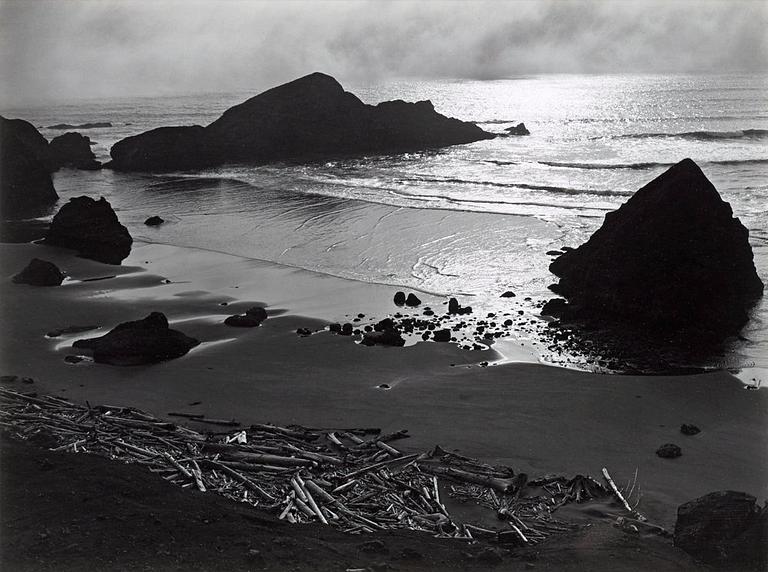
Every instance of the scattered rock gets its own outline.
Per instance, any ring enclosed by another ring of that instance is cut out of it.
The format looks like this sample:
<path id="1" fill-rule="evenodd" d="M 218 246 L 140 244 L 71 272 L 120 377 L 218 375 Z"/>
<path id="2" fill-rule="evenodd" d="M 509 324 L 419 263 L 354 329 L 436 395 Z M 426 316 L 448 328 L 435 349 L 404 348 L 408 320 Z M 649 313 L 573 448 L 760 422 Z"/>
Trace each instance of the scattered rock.
<path id="1" fill-rule="evenodd" d="M 374 106 L 366 104 L 343 88 L 333 77 L 320 73 L 314 73 L 269 90 L 227 110 L 221 117 L 206 127 L 169 127 L 157 129 L 118 141 L 111 149 L 111 167 L 118 170 L 135 170 L 146 171 L 195 169 L 228 162 L 258 163 L 323 156 L 347 156 L 353 154 L 398 153 L 472 142 L 496 137 L 473 124 L 446 117 L 436 112 L 430 101 L 407 103 L 401 100 L 384 102 Z"/>
<path id="2" fill-rule="evenodd" d="M 61 284 L 65 276 L 54 263 L 35 258 L 20 272 L 12 278 L 13 283 L 23 284 L 27 284 L 35 286 L 57 286 Z"/>
<path id="3" fill-rule="evenodd" d="M 155 363 L 183 356 L 200 342 L 176 330 L 170 329 L 165 314 L 153 312 L 142 320 L 121 323 L 102 337 L 77 340 L 72 347 L 92 350 L 95 362 L 116 365 L 133 365 Z"/>
<path id="4" fill-rule="evenodd" d="M 540 313 L 542 316 L 561 317 L 565 313 L 568 308 L 568 305 L 565 299 L 559 298 L 553 298 L 546 302 L 542 308 Z"/>
<path id="5" fill-rule="evenodd" d="M 353 334 L 353 327 L 351 323 L 344 323 L 341 328 L 340 333 L 340 334 L 345 336 L 349 336 Z"/>
<path id="6" fill-rule="evenodd" d="M 307 337 L 311 335 L 313 331 L 307 328 L 298 328 L 296 331 L 297 335 L 301 336 L 302 337 Z"/>
<path id="7" fill-rule="evenodd" d="M 390 346 L 401 347 L 405 345 L 405 341 L 396 329 L 388 329 L 386 330 L 369 332 L 365 333 L 361 343 L 367 346 L 381 345 Z"/>
<path id="8" fill-rule="evenodd" d="M 692 424 L 682 424 L 680 428 L 681 433 L 691 436 L 700 433 L 700 428 Z"/>
<path id="9" fill-rule="evenodd" d="M 396 305 L 401 306 L 405 304 L 406 298 L 405 293 L 401 291 L 398 291 L 394 296 L 394 302 Z"/>
<path id="10" fill-rule="evenodd" d="M 511 291 L 506 291 L 499 297 L 503 298 L 507 298 L 516 297 L 516 295 Z"/>
<path id="11" fill-rule="evenodd" d="M 378 332 L 392 329 L 396 326 L 394 322 L 391 318 L 385 318 L 380 321 L 373 326 L 373 329 Z"/>
<path id="12" fill-rule="evenodd" d="M 676 458 L 681 456 L 682 454 L 681 448 L 674 444 L 668 443 L 663 445 L 656 450 L 656 455 L 662 458 Z"/>
<path id="13" fill-rule="evenodd" d="M 331 323 L 329 326 L 329 331 L 336 333 L 341 333 L 342 328 L 341 324 L 337 323 Z"/>
<path id="14" fill-rule="evenodd" d="M 450 298 L 448 305 L 448 313 L 454 315 L 464 315 L 472 313 L 472 308 L 468 306 L 469 307 L 462 307 L 456 298 Z"/>
<path id="15" fill-rule="evenodd" d="M 436 330 L 433 334 L 433 338 L 435 342 L 447 342 L 451 341 L 451 329 L 442 329 L 440 330 Z"/>
<path id="16" fill-rule="evenodd" d="M 19 119 L 10 120 L 0 116 L 0 210 L 4 218 L 24 218 L 45 214 L 59 198 L 55 190 L 46 164 L 48 142 L 30 123 Z"/>
<path id="17" fill-rule="evenodd" d="M 555 291 L 569 300 L 573 312 L 581 317 L 602 323 L 610 319 L 650 331 L 673 332 L 683 331 L 690 335 L 700 334 L 708 338 L 722 338 L 735 333 L 748 321 L 748 311 L 763 294 L 763 284 L 756 273 L 747 230 L 733 214 L 730 205 L 722 200 L 715 188 L 692 160 L 686 158 L 640 189 L 618 210 L 608 213 L 603 224 L 586 243 L 574 250 L 565 252 L 551 263 L 550 270 L 561 279 Z"/>
<path id="18" fill-rule="evenodd" d="M 46 127 L 49 129 L 56 130 L 81 129 L 88 129 L 103 128 L 112 127 L 112 124 L 109 122 L 95 122 L 91 123 L 87 123 L 79 125 L 63 124 L 58 124 Z"/>
<path id="19" fill-rule="evenodd" d="M 506 132 L 510 135 L 520 135 L 518 136 L 530 135 L 530 132 L 522 122 L 518 124 L 505 129 Z"/>
<path id="20" fill-rule="evenodd" d="M 264 320 L 263 318 L 245 313 L 247 314 L 234 315 L 227 317 L 224 322 L 227 325 L 235 327 L 246 327 L 250 328 L 259 326 Z"/>
<path id="21" fill-rule="evenodd" d="M 421 300 L 414 294 L 413 293 L 409 293 L 405 302 L 405 306 L 406 305 L 410 307 L 414 307 L 417 306 L 421 304 Z"/>
<path id="22" fill-rule="evenodd" d="M 391 386 L 388 384 L 384 383 L 377 385 L 377 388 L 385 390 L 387 390 L 391 389 Z"/>
<path id="23" fill-rule="evenodd" d="M 159 216 L 155 215 L 147 218 L 144 222 L 145 225 L 150 226 L 158 226 L 164 223 L 165 221 L 164 219 Z"/>
<path id="24" fill-rule="evenodd" d="M 130 254 L 132 239 L 126 227 L 119 223 L 118 219 L 110 204 L 102 197 L 98 201 L 86 196 L 81 196 L 72 199 L 60 209 L 53 219 L 44 242 L 48 244 L 77 250 L 81 256 L 109 264 L 118 264 Z"/>
<path id="25" fill-rule="evenodd" d="M 101 168 L 101 163 L 97 161 L 91 149 L 90 138 L 74 132 L 71 132 L 54 138 L 49 145 L 49 164 L 52 169 L 58 169 L 63 167 L 67 167 L 84 170 L 97 170 Z"/>
<path id="26" fill-rule="evenodd" d="M 694 557 L 707 563 L 725 565 L 730 569 L 744 570 L 748 569 L 761 570 L 766 569 L 768 554 L 765 549 L 768 538 L 768 507 L 759 508 L 753 496 L 742 492 L 728 491 L 719 491 L 708 494 L 679 506 L 674 533 L 674 544 Z"/>

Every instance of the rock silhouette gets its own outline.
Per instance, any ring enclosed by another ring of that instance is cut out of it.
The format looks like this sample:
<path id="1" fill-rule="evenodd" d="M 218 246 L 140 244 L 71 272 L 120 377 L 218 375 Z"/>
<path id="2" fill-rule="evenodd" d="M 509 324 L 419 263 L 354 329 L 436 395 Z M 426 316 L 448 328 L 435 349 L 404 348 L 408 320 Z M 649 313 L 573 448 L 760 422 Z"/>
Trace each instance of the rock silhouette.
<path id="1" fill-rule="evenodd" d="M 98 201 L 86 196 L 73 198 L 60 209 L 53 219 L 44 241 L 48 244 L 77 250 L 81 256 L 110 264 L 118 264 L 130 254 L 132 239 L 127 229 L 119 221 L 109 202 L 102 198 Z"/>
<path id="2" fill-rule="evenodd" d="M 583 244 L 574 250 L 567 251 L 551 263 L 550 269 L 561 281 L 551 289 L 569 300 L 568 308 L 559 308 L 567 318 L 623 322 L 650 331 L 678 332 L 720 338 L 736 333 L 748 320 L 748 311 L 763 292 L 763 284 L 756 273 L 747 230 L 733 214 L 730 205 L 722 200 L 715 188 L 692 160 L 686 158 L 640 189 L 618 210 L 608 213 L 602 226 Z"/>
<path id="3" fill-rule="evenodd" d="M 70 132 L 54 138 L 48 146 L 49 164 L 56 169 L 63 167 L 67 167 L 86 170 L 96 170 L 101 168 L 101 164 L 96 159 L 91 149 L 91 145 L 90 138 L 74 132 Z"/>
<path id="4" fill-rule="evenodd" d="M 262 163 L 287 159 L 300 160 L 319 157 L 356 155 L 370 153 L 397 153 L 466 143 L 495 137 L 473 124 L 446 117 L 436 112 L 430 101 L 408 103 L 400 100 L 384 102 L 374 106 L 365 104 L 354 95 L 348 92 L 332 77 L 321 73 L 314 73 L 269 90 L 227 110 L 221 117 L 206 127 L 197 126 L 160 128 L 121 140 L 112 147 L 110 167 L 117 170 L 134 171 L 154 171 L 196 169 L 229 162 Z"/>
<path id="5" fill-rule="evenodd" d="M 56 265 L 48 261 L 34 258 L 30 262 L 22 271 L 14 276 L 12 280 L 14 283 L 34 285 L 35 286 L 57 286 L 61 284 L 65 276 Z"/>

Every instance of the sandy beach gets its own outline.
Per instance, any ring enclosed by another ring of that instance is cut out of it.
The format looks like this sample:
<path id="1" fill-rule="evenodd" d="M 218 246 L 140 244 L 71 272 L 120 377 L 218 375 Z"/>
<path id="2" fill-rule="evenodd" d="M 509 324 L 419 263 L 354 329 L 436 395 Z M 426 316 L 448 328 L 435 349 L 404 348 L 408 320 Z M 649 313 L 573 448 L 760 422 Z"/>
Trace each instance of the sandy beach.
<path id="1" fill-rule="evenodd" d="M 374 321 L 398 310 L 391 301 L 394 288 L 356 282 L 217 253 L 138 243 L 122 266 L 111 266 L 75 257 L 71 251 L 33 244 L 2 244 L 2 321 L 13 326 L 12 335 L 2 335 L 3 374 L 33 377 L 35 391 L 63 396 L 78 402 L 113 403 L 145 409 L 161 417 L 172 411 L 187 411 L 247 423 L 265 422 L 321 427 L 377 426 L 386 432 L 407 429 L 412 437 L 400 443 L 405 451 L 424 451 L 437 445 L 538 477 L 550 473 L 599 475 L 603 466 L 622 484 L 636 475 L 643 495 L 638 509 L 656 524 L 672 529 L 679 504 L 716 489 L 743 490 L 763 499 L 768 493 L 768 470 L 766 466 L 768 397 L 764 391 L 749 391 L 735 377 L 723 372 L 692 376 L 609 376 L 584 373 L 533 363 L 494 363 L 502 358 L 496 351 L 465 351 L 452 344 L 420 343 L 402 348 L 361 346 L 350 339 L 320 329 L 330 321 L 344 321 L 361 312 Z M 63 361 L 75 339 L 105 332 L 120 322 L 143 317 L 152 311 L 164 311 L 173 326 L 203 342 L 185 357 L 152 366 L 117 367 L 85 361 L 73 365 Z M 8 279 L 35 255 L 55 262 L 70 276 L 62 287 L 47 289 L 12 284 Z M 257 303 L 265 305 L 270 315 L 260 328 L 242 329 L 222 325 L 224 317 Z M 48 338 L 46 332 L 74 325 L 98 325 L 99 331 Z M 670 441 L 682 447 L 683 456 L 673 460 L 656 457 L 655 449 Z M 695 423 L 703 432 L 689 438 L 678 431 L 681 423 Z M 298 327 L 321 330 L 307 338 L 295 334 Z M 423 296 L 424 302 L 437 309 L 443 300 Z"/>

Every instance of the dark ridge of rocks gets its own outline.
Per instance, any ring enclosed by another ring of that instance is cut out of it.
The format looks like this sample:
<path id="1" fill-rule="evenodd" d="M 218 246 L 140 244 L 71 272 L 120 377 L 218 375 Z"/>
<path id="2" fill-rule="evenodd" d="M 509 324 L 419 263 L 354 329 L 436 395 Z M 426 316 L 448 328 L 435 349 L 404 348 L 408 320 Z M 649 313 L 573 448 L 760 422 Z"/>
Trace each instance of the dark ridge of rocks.
<path id="1" fill-rule="evenodd" d="M 48 126 L 47 129 L 57 130 L 80 129 L 86 129 L 105 128 L 112 127 L 112 124 L 109 122 L 95 122 L 91 123 L 87 123 L 78 125 L 64 124 L 59 124 Z"/>
<path id="2" fill-rule="evenodd" d="M 91 149 L 91 145 L 90 138 L 74 132 L 68 132 L 53 139 L 48 146 L 49 163 L 52 168 L 57 169 L 63 167 L 67 167 L 85 170 L 97 170 L 101 168 L 101 163 L 97 161 Z"/>
<path id="3" fill-rule="evenodd" d="M 354 95 L 348 92 L 332 77 L 321 73 L 314 73 L 269 90 L 227 110 L 221 117 L 206 127 L 164 127 L 121 140 L 112 147 L 110 167 L 117 170 L 132 171 L 159 171 L 197 169 L 229 162 L 262 163 L 285 160 L 303 160 L 321 157 L 339 157 L 369 154 L 399 153 L 473 142 L 495 137 L 473 124 L 446 117 L 436 112 L 430 101 L 410 103 L 398 100 L 381 103 L 375 106 L 365 104 Z"/>
<path id="4" fill-rule="evenodd" d="M 674 532 L 674 545 L 701 561 L 735 570 L 764 570 L 768 568 L 768 506 L 759 507 L 754 496 L 742 492 L 728 491 L 713 492 L 678 506 L 677 519 Z"/>
<path id="5" fill-rule="evenodd" d="M 400 334 L 398 330 L 392 328 L 379 331 L 366 332 L 363 337 L 361 344 L 368 346 L 380 345 L 389 346 L 401 347 L 405 345 L 405 341 Z"/>
<path id="6" fill-rule="evenodd" d="M 247 310 L 245 314 L 229 316 L 224 323 L 227 325 L 235 327 L 258 327 L 263 321 L 267 319 L 268 315 L 265 309 L 261 307 L 254 307 Z"/>
<path id="7" fill-rule="evenodd" d="M 19 119 L 10 120 L 0 116 L 0 217 L 5 218 L 21 218 L 45 214 L 59 198 L 54 188 L 47 165 L 47 140 L 29 123 Z"/>
<path id="8" fill-rule="evenodd" d="M 627 324 L 639 330 L 674 333 L 679 332 L 715 340 L 734 334 L 748 321 L 750 309 L 763 293 L 763 284 L 756 273 L 747 230 L 733 214 L 730 205 L 722 200 L 715 188 L 692 160 L 686 158 L 640 189 L 619 209 L 607 214 L 603 224 L 588 241 L 574 250 L 567 251 L 551 263 L 550 270 L 561 279 L 553 291 L 569 300 L 568 317 L 599 323 Z"/>
<path id="9" fill-rule="evenodd" d="M 145 225 L 150 226 L 158 226 L 164 223 L 165 221 L 164 219 L 159 216 L 155 215 L 148 217 L 144 222 Z"/>
<path id="10" fill-rule="evenodd" d="M 65 276 L 56 265 L 48 261 L 42 260 L 34 257 L 27 266 L 19 273 L 14 276 L 12 282 L 20 284 L 27 284 L 35 286 L 59 286 L 62 282 Z"/>
<path id="11" fill-rule="evenodd" d="M 109 202 L 102 197 L 98 201 L 86 196 L 80 196 L 72 199 L 59 210 L 52 221 L 44 242 L 48 244 L 77 250 L 81 256 L 109 264 L 118 264 L 130 254 L 132 239 L 127 229 L 119 221 Z"/>
<path id="12" fill-rule="evenodd" d="M 183 356 L 200 342 L 176 330 L 170 329 L 165 314 L 153 312 L 142 320 L 121 323 L 102 337 L 77 340 L 72 346 L 76 348 L 92 350 L 94 362 L 115 365 L 134 365 L 155 363 Z"/>
<path id="13" fill-rule="evenodd" d="M 518 124 L 505 129 L 505 130 L 509 135 L 520 136 L 530 135 L 530 132 L 522 122 Z"/>

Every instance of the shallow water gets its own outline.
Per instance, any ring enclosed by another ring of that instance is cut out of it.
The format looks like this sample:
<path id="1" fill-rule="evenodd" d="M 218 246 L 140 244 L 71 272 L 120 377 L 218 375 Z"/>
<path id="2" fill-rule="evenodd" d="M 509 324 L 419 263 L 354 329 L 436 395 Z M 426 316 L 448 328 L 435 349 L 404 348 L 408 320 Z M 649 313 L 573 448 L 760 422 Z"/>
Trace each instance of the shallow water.
<path id="1" fill-rule="evenodd" d="M 524 120 L 532 136 L 500 138 L 431 152 L 314 163 L 306 165 L 228 166 L 203 172 L 161 176 L 60 172 L 54 181 L 63 199 L 79 194 L 108 197 L 133 235 L 141 240 L 215 250 L 309 269 L 343 277 L 470 297 L 472 306 L 493 312 L 505 307 L 497 296 L 508 289 L 535 302 L 548 296 L 546 286 L 555 278 L 548 273 L 547 249 L 579 245 L 602 223 L 602 217 L 644 184 L 684 157 L 694 158 L 748 228 L 759 275 L 768 278 L 768 148 L 768 114 L 766 104 L 768 75 L 693 76 L 681 75 L 563 76 L 521 77 L 496 81 L 397 81 L 374 85 L 344 85 L 368 103 L 398 98 L 409 100 L 431 99 L 439 113 L 474 121 L 493 133 Z M 110 145 L 120 138 L 163 125 L 209 123 L 228 107 L 254 94 L 231 93 L 192 96 L 86 102 L 43 109 L 3 110 L 3 115 L 27 118 L 39 126 L 111 120 L 113 127 L 85 131 L 96 143 L 93 150 L 106 161 Z M 764 300 L 744 334 L 747 339 L 725 356 L 715 356 L 704 366 L 768 366 L 768 305 Z M 158 228 L 144 227 L 143 219 L 156 213 L 170 222 Z M 63 132 L 41 129 L 48 139 Z"/>

